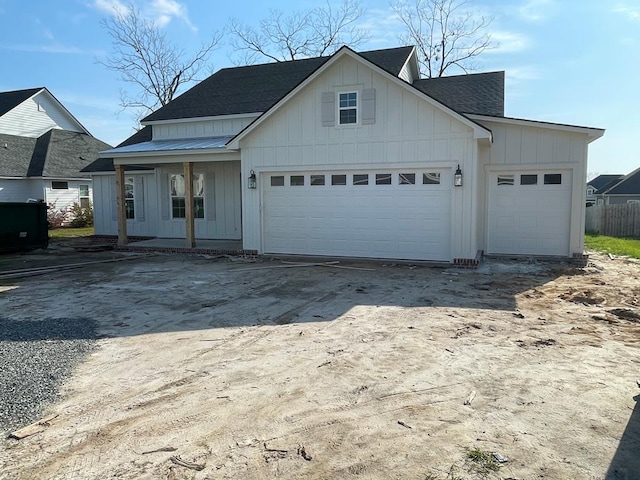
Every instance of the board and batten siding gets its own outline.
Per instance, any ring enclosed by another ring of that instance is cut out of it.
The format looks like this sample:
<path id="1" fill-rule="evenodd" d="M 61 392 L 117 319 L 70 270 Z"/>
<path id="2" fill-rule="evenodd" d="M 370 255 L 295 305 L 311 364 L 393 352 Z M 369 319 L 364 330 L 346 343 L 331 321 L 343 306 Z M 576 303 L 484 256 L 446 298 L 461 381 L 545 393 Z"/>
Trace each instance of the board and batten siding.
<path id="1" fill-rule="evenodd" d="M 582 253 L 584 246 L 584 235 L 585 215 L 587 162 L 589 138 L 587 134 L 539 124 L 524 125 L 519 123 L 494 122 L 483 119 L 477 121 L 491 130 L 493 134 L 493 143 L 489 146 L 481 146 L 479 151 L 478 174 L 478 192 L 477 203 L 480 210 L 486 213 L 478 220 L 478 238 L 482 249 L 486 249 L 488 217 L 489 172 L 522 173 L 529 171 L 559 172 L 570 171 L 572 180 L 571 207 L 571 223 L 569 247 L 571 253 Z"/>
<path id="2" fill-rule="evenodd" d="M 0 118 L 0 132 L 11 135 L 23 136 L 36 138 L 53 128 L 77 132 L 84 132 L 74 120 L 64 110 L 43 91 L 35 96 L 25 101 L 10 111 Z"/>
<path id="3" fill-rule="evenodd" d="M 172 123 L 154 124 L 152 129 L 153 133 L 153 140 L 164 140 L 194 138 L 213 137 L 231 135 L 235 135 L 243 129 L 257 117 L 257 116 L 237 118 L 196 121 L 184 121 Z"/>
<path id="4" fill-rule="evenodd" d="M 241 218 L 240 161 L 222 161 L 220 162 L 194 163 L 193 170 L 194 174 L 204 173 L 205 207 L 205 218 L 194 220 L 196 238 L 203 239 L 238 240 L 242 239 Z M 169 174 L 183 174 L 183 167 L 181 163 L 176 165 L 166 165 L 156 170 L 157 180 L 159 186 L 158 201 L 160 212 L 158 218 L 158 236 L 165 238 L 185 238 L 185 219 L 171 219 L 170 199 L 168 184 Z"/>
<path id="5" fill-rule="evenodd" d="M 157 236 L 157 223 L 151 219 L 157 215 L 157 203 L 149 200 L 157 197 L 157 191 L 154 172 L 125 172 L 125 177 L 134 177 L 134 199 L 135 219 L 127 219 L 127 236 Z M 93 175 L 94 219 L 94 229 L 96 235 L 118 235 L 115 175 Z"/>
<path id="6" fill-rule="evenodd" d="M 243 170 L 243 185 L 253 169 L 262 181 L 267 181 L 260 173 L 277 171 L 381 169 L 403 166 L 410 168 L 423 168 L 427 167 L 455 169 L 458 163 L 465 174 L 465 187 L 452 189 L 451 209 L 456 213 L 452 223 L 452 258 L 474 258 L 476 254 L 475 195 L 474 179 L 476 142 L 472 129 L 446 111 L 434 105 L 418 92 L 400 85 L 363 63 L 345 56 L 307 85 L 240 142 Z M 361 91 L 375 89 L 375 120 L 373 124 L 350 126 L 322 126 L 322 99 L 325 92 Z M 263 251 L 261 219 L 261 189 L 252 190 L 243 187 L 243 232 L 244 248 Z"/>

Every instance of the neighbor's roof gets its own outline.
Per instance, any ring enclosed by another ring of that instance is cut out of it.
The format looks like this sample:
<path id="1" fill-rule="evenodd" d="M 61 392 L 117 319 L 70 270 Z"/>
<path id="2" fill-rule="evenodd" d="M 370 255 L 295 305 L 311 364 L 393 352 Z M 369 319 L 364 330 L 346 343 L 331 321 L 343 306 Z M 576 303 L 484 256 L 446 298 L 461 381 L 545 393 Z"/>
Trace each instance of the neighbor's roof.
<path id="1" fill-rule="evenodd" d="M 0 92 L 0 117 L 6 113 L 14 108 L 40 91 L 44 89 L 44 87 L 40 87 L 38 88 L 27 89 L 21 90 L 10 91 L 4 92 Z"/>
<path id="2" fill-rule="evenodd" d="M 621 180 L 625 176 L 621 174 L 603 174 L 596 177 L 587 183 L 587 184 L 592 186 L 596 191 L 596 192 L 609 186 L 612 186 L 614 182 Z"/>
<path id="3" fill-rule="evenodd" d="M 39 177 L 74 178 L 86 176 L 81 174 L 80 170 L 98 157 L 98 152 L 111 147 L 107 144 L 87 134 L 56 129 L 51 129 L 36 139 L 4 134 L 0 134 L 0 176 L 21 177 Z"/>
<path id="4" fill-rule="evenodd" d="M 265 112 L 322 65 L 332 57 L 328 56 L 306 59 L 222 69 L 178 97 L 163 107 L 143 119 L 142 123 L 155 121 Z M 370 51 L 359 53 L 365 58 L 395 76 L 399 75 L 414 47 L 399 47 L 388 49 Z"/>
<path id="5" fill-rule="evenodd" d="M 504 71 L 482 73 L 451 76 L 414 80 L 413 85 L 423 92 L 452 109 L 460 113 L 496 116 L 504 116 L 504 83 L 505 75 Z"/>
<path id="6" fill-rule="evenodd" d="M 607 195 L 640 195 L 640 167 L 634 171 L 623 177 L 620 181 L 606 186 L 606 190 L 602 191 L 598 191 L 598 193 L 603 193 Z"/>

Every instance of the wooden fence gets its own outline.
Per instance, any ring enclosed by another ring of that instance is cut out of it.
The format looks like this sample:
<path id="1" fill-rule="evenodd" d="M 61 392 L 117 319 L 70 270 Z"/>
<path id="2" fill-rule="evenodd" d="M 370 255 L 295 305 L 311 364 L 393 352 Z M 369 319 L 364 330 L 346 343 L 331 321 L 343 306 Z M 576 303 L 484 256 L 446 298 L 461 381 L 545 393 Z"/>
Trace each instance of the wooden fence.
<path id="1" fill-rule="evenodd" d="M 616 237 L 631 237 L 640 238 L 640 204 L 617 204 L 615 205 L 596 205 L 586 208 L 586 218 L 585 227 L 587 233 L 591 233 Z"/>

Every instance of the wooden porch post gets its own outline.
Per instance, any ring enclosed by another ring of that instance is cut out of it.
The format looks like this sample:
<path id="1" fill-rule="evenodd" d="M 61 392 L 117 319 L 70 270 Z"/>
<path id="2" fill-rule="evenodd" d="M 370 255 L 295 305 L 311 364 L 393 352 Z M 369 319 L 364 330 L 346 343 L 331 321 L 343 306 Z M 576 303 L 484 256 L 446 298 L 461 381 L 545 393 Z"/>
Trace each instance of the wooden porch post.
<path id="1" fill-rule="evenodd" d="M 124 182 L 125 184 L 124 173 L 125 165 L 115 165 L 116 179 L 116 188 L 117 210 L 118 245 L 123 246 L 127 245 L 127 233 L 126 214 L 125 201 Z"/>
<path id="2" fill-rule="evenodd" d="M 184 162 L 183 164 L 185 187 L 185 207 L 186 211 L 185 215 L 186 231 L 186 248 L 195 248 L 194 210 L 193 191 L 193 163 L 189 162 Z"/>

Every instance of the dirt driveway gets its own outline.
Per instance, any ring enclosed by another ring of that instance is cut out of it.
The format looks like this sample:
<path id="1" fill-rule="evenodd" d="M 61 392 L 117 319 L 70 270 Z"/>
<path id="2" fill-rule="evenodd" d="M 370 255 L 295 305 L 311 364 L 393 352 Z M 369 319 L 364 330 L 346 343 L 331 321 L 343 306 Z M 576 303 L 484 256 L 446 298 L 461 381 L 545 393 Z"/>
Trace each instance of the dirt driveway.
<path id="1" fill-rule="evenodd" d="M 44 432 L 21 440 L 0 440 L 0 479 L 206 479 L 231 478 L 254 479 L 390 479 L 640 479 L 640 409 L 636 405 L 640 372 L 640 263 L 593 254 L 588 268 L 537 262 L 490 261 L 473 271 L 405 265 L 341 262 L 333 266 L 295 267 L 276 261 L 245 262 L 211 258 L 160 255 L 120 262 L 100 264 L 61 273 L 0 282 L 5 288 L 0 294 L 0 310 L 7 319 L 59 318 L 95 320 L 99 327 L 98 346 L 75 371 L 62 390 L 63 398 L 42 413 L 58 415 Z M 492 455 L 509 460 L 498 465 Z"/>

